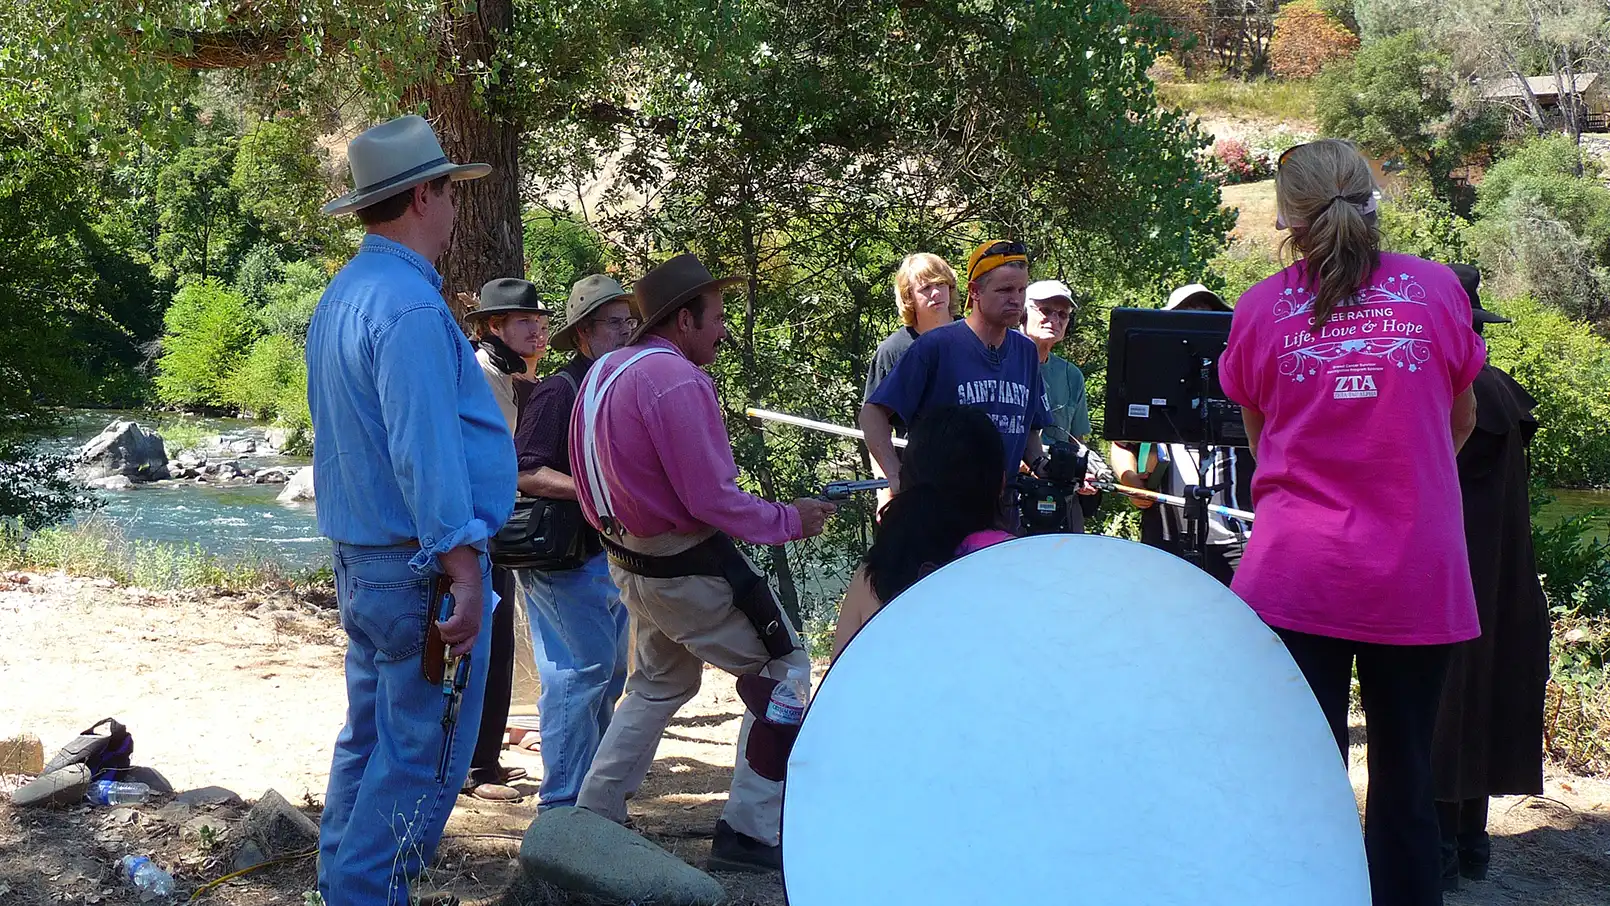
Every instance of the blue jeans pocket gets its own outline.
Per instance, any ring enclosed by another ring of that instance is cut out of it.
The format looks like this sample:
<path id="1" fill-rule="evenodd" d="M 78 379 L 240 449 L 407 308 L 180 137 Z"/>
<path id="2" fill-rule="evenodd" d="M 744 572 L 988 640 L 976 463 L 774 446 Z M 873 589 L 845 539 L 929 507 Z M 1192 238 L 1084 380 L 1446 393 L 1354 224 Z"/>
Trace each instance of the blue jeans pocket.
<path id="1" fill-rule="evenodd" d="M 348 594 L 342 604 L 344 623 L 362 632 L 371 642 L 382 659 L 396 661 L 418 655 L 424 649 L 432 578 L 420 576 L 409 567 L 407 554 L 389 552 L 370 556 L 356 556 L 348 559 L 345 566 L 349 579 Z"/>

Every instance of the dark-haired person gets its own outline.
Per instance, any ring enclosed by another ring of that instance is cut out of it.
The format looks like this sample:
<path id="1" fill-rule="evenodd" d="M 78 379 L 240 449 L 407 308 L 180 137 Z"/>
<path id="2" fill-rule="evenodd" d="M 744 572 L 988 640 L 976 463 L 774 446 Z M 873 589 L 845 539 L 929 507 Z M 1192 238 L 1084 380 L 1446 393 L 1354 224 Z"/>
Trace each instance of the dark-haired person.
<path id="1" fill-rule="evenodd" d="M 912 428 L 903 462 L 905 481 L 902 491 L 883 508 L 879 533 L 862 562 L 841 605 L 835 635 L 834 659 L 878 610 L 927 573 L 962 555 L 1013 537 L 998 528 L 999 505 L 1005 478 L 995 466 L 1002 456 L 1000 435 L 993 421 L 981 410 L 949 405 L 924 413 Z"/>
<path id="2" fill-rule="evenodd" d="M 1349 693 L 1355 660 L 1369 739 L 1365 840 L 1374 906 L 1438 906 L 1442 896 L 1431 756 L 1433 731 L 1451 647 L 1479 634 L 1465 545 L 1455 458 L 1476 424 L 1473 382 L 1484 363 L 1485 347 L 1471 327 L 1471 305 L 1455 275 L 1444 265 L 1380 250 L 1375 184 L 1368 162 L 1351 142 L 1324 139 L 1288 150 L 1277 167 L 1276 196 L 1280 219 L 1301 259 L 1247 291 L 1236 305 L 1229 342 L 1218 368 L 1224 391 L 1240 405 L 1258 467 L 1254 482 L 1258 519 L 1232 587 L 1279 634 L 1309 683 L 1346 759 Z"/>
<path id="3" fill-rule="evenodd" d="M 1050 422 L 1035 344 L 1016 330 L 1024 318 L 1028 270 L 1027 250 L 1021 243 L 995 239 L 978 246 L 968 260 L 967 283 L 971 309 L 964 320 L 923 333 L 860 410 L 859 422 L 870 453 L 888 479 L 893 496 L 901 489 L 900 462 L 892 442 L 892 415 L 909 425 L 926 412 L 943 406 L 960 405 L 980 408 L 994 421 L 1003 441 L 1003 476 L 1016 475 L 1020 462 L 1036 468 L 1046 458 L 1039 434 Z M 1010 527 L 1016 527 L 1016 504 L 1003 498 L 1003 511 Z"/>
<path id="4" fill-rule="evenodd" d="M 1547 602 L 1538 575 L 1532 541 L 1527 448 L 1538 427 L 1534 398 L 1504 371 L 1487 364 L 1473 383 L 1477 406 L 1476 428 L 1458 456 L 1464 525 L 1481 635 L 1454 648 L 1433 747 L 1445 890 L 1457 890 L 1460 878 L 1484 879 L 1491 856 L 1486 828 L 1489 797 L 1497 795 L 1540 795 L 1543 791 L 1544 702 L 1549 673 L 1550 622 Z M 1483 325 L 1508 323 L 1508 319 L 1481 307 L 1478 289 L 1481 276 L 1473 267 L 1452 264 L 1471 301 L 1475 331 L 1483 333 Z"/>
<path id="5" fill-rule="evenodd" d="M 324 903 L 346 906 L 404 906 L 411 901 L 410 883 L 431 860 L 467 770 L 481 717 L 490 635 L 486 609 L 493 601 L 486 543 L 508 518 L 515 502 L 515 464 L 511 434 L 468 342 L 442 296 L 442 279 L 433 264 L 449 247 L 457 212 L 451 181 L 484 177 L 490 166 L 448 162 L 428 122 L 410 115 L 367 130 L 350 143 L 347 156 L 356 190 L 324 206 L 326 215 L 356 212 L 367 233 L 357 252 L 326 288 L 310 321 L 306 351 L 309 405 L 317 440 L 314 469 L 320 533 L 331 539 L 341 620 L 349 642 L 344 666 L 349 710 L 336 744 L 320 827 L 318 885 Z M 454 734 L 444 739 L 442 691 L 423 676 L 428 609 L 438 574 L 446 574 L 457 608 L 438 628 L 444 641 L 472 664 Z M 444 773 L 437 768 L 444 749 L 451 755 Z"/>
<path id="6" fill-rule="evenodd" d="M 634 658 L 624 698 L 613 716 L 579 792 L 577 805 L 621 823 L 627 819 L 627 800 L 641 785 L 670 718 L 698 692 L 706 662 L 735 676 L 761 674 L 776 680 L 809 684 L 810 660 L 787 616 L 732 540 L 771 546 L 820 534 L 835 506 L 810 497 L 783 504 L 752 496 L 737 487 L 738 473 L 713 379 L 702 369 L 714 363 L 719 345 L 727 338 L 722 291 L 744 281 L 742 277 L 718 279 L 692 254 L 681 254 L 652 269 L 633 285 L 641 320 L 625 346 L 594 362 L 581 387 L 569 440 L 575 490 L 587 521 L 601 533 L 611 573 L 631 618 Z M 782 783 L 759 775 L 745 758 L 755 714 L 744 713 L 731 791 L 715 831 L 709 864 L 714 871 L 780 871 Z"/>

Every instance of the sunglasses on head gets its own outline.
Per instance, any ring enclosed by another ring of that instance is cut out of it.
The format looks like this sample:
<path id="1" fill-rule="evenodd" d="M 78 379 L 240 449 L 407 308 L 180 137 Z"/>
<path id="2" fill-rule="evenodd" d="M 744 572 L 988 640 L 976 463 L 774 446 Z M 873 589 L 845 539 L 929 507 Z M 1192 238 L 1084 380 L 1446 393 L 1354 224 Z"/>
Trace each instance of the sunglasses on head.
<path id="1" fill-rule="evenodd" d="M 973 265 L 973 271 L 987 259 L 999 257 L 1027 256 L 1028 252 L 1027 248 L 1023 243 L 1013 240 L 1004 240 L 991 244 Z M 974 272 L 970 270 L 968 276 L 970 283 Z"/>

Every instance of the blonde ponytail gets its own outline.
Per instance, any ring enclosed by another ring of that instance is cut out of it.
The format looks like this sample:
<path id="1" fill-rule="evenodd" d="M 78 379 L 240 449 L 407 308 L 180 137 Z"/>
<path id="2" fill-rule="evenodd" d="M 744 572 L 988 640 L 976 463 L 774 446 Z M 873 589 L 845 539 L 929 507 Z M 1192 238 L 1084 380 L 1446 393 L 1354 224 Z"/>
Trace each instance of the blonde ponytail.
<path id="1" fill-rule="evenodd" d="M 1380 235 L 1373 208 L 1376 186 L 1367 161 L 1351 142 L 1325 138 L 1293 149 L 1283 156 L 1277 175 L 1277 204 L 1284 219 L 1294 227 L 1286 242 L 1302 252 L 1302 274 L 1314 297 L 1315 327 L 1324 325 L 1336 307 L 1363 288 L 1380 263 Z"/>

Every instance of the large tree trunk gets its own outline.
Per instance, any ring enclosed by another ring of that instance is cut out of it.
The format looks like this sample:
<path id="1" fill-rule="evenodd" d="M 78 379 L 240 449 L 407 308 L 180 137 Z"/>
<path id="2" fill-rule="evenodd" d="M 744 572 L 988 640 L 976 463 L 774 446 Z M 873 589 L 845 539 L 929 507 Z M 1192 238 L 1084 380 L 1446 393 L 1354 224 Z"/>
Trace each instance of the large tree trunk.
<path id="1" fill-rule="evenodd" d="M 485 282 L 498 277 L 523 277 L 525 273 L 520 199 L 519 124 L 498 114 L 495 93 L 482 101 L 474 97 L 472 78 L 462 75 L 448 83 L 435 82 L 421 87 L 416 101 L 424 101 L 447 156 L 454 161 L 485 163 L 493 167 L 490 176 L 461 186 L 456 227 L 451 247 L 439 264 L 445 297 L 461 318 L 455 295 L 460 292 L 476 293 Z M 463 74 L 476 62 L 491 62 L 497 37 L 513 28 L 512 0 L 481 0 L 470 14 L 452 19 L 443 45 L 456 55 L 456 67 Z"/>

